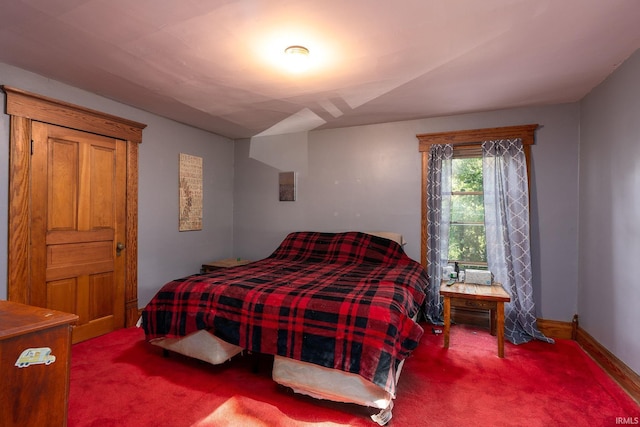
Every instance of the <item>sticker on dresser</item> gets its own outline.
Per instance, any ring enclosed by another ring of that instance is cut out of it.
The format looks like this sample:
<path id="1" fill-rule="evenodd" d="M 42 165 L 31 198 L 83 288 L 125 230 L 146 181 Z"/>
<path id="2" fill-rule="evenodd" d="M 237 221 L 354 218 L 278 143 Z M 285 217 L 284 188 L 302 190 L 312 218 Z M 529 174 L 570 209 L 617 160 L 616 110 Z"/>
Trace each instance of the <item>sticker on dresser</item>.
<path id="1" fill-rule="evenodd" d="M 56 361 L 56 357 L 51 354 L 51 348 L 47 347 L 41 347 L 39 348 L 29 348 L 24 350 L 18 358 L 14 365 L 21 368 L 30 366 L 31 365 L 42 364 L 49 365 Z"/>

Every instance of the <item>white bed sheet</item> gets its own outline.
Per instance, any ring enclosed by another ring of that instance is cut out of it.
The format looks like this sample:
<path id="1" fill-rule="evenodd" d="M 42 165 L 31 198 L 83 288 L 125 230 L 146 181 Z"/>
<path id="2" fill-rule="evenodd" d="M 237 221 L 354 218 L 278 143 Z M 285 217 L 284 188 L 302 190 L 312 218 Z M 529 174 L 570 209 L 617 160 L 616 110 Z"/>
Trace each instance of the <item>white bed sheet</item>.
<path id="1" fill-rule="evenodd" d="M 311 396 L 315 398 L 339 402 L 356 404 L 380 409 L 384 409 L 389 407 L 394 397 L 382 388 L 364 379 L 358 375 L 324 367 L 279 356 L 275 356 L 274 361 L 272 376 L 277 383 L 291 388 L 294 392 Z M 402 367 L 403 361 L 397 372 L 396 383 Z"/>

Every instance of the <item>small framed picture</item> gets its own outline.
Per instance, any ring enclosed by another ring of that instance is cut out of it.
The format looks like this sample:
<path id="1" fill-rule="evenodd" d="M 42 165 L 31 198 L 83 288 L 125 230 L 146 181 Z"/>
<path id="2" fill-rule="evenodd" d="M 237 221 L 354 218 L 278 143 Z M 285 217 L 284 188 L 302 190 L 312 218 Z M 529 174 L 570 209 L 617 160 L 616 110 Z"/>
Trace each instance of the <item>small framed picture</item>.
<path id="1" fill-rule="evenodd" d="M 279 175 L 279 201 L 296 201 L 296 191 L 295 172 L 281 172 Z"/>
<path id="2" fill-rule="evenodd" d="M 179 231 L 189 231 L 202 230 L 203 197 L 203 158 L 186 154 L 180 152 L 179 163 Z"/>

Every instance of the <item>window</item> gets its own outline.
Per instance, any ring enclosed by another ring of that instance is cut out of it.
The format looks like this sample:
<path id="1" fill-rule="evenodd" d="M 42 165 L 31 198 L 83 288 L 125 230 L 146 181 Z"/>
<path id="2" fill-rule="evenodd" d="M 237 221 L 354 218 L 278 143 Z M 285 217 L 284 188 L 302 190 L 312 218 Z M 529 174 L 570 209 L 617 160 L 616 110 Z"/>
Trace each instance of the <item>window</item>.
<path id="1" fill-rule="evenodd" d="M 505 334 L 512 343 L 523 343 L 533 338 L 548 340 L 536 329 L 531 278 L 528 219 L 519 208 L 526 205 L 527 190 L 522 184 L 529 181 L 530 147 L 534 140 L 534 134 L 537 124 L 507 127 L 434 133 L 417 135 L 422 156 L 422 209 L 421 260 L 432 280 L 432 285 L 428 288 L 424 311 L 427 320 L 435 324 L 442 321 L 443 309 L 439 281 L 444 266 L 451 261 L 458 261 L 463 267 L 482 262 L 490 269 L 498 281 L 508 287 L 508 292 L 517 297 L 507 307 Z M 477 323 L 477 316 L 466 313 L 464 322 Z M 492 174 L 482 177 L 482 172 L 486 168 Z M 486 215 L 487 230 L 483 230 Z M 483 213 L 486 200 L 488 209 Z M 481 141 L 492 141 L 486 145 Z M 515 145 L 513 139 L 520 139 Z"/>
<path id="2" fill-rule="evenodd" d="M 458 262 L 461 269 L 472 268 L 486 268 L 487 263 L 486 248 L 486 238 L 484 222 L 484 205 L 482 171 L 482 157 L 465 157 L 459 158 L 454 155 L 452 162 L 452 173 L 451 216 L 449 232 L 449 249 L 448 258 L 450 263 Z"/>
<path id="3" fill-rule="evenodd" d="M 421 263 L 428 268 L 427 253 L 427 242 L 430 238 L 427 230 L 428 214 L 426 210 L 428 165 L 428 153 L 431 146 L 435 144 L 451 144 L 454 148 L 454 159 L 481 158 L 481 142 L 487 140 L 520 138 L 525 146 L 525 154 L 529 164 L 529 147 L 534 141 L 534 133 L 538 124 L 492 128 L 442 132 L 416 135 L 419 141 L 419 148 L 422 158 L 422 194 Z M 470 224 L 478 221 L 466 217 L 459 220 L 460 224 L 455 225 L 461 237 L 468 235 L 462 230 L 470 230 L 477 225 Z M 449 257 L 452 261 L 457 257 L 463 258 L 467 255 L 450 252 Z M 472 266 L 472 258 L 469 254 L 469 260 L 462 260 Z M 457 245 L 457 247 L 464 247 L 466 241 Z M 465 186 L 465 193 L 477 190 L 469 190 Z M 470 201 L 473 194 L 468 194 Z M 482 259 L 486 262 L 486 254 Z M 472 203 L 463 201 L 458 203 Z"/>

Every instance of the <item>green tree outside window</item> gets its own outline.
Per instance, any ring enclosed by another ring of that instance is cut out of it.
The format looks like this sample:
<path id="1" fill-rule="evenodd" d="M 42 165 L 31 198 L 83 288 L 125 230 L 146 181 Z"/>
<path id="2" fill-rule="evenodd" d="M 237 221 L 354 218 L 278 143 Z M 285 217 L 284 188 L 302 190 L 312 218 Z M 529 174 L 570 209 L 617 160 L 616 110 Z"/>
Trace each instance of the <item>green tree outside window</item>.
<path id="1" fill-rule="evenodd" d="M 451 215 L 448 258 L 450 262 L 457 261 L 463 269 L 467 267 L 476 268 L 486 267 L 487 260 L 486 255 L 486 239 L 484 221 L 484 213 L 482 165 L 482 158 L 478 157 L 470 158 L 453 158 L 452 163 L 452 182 Z"/>

